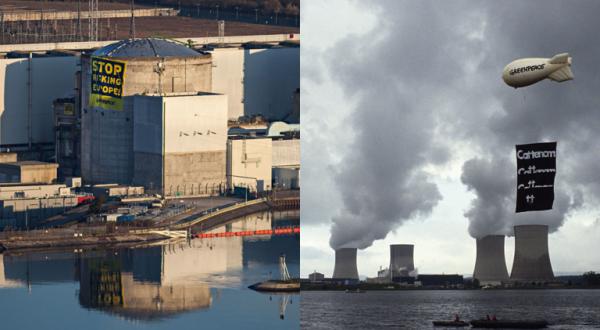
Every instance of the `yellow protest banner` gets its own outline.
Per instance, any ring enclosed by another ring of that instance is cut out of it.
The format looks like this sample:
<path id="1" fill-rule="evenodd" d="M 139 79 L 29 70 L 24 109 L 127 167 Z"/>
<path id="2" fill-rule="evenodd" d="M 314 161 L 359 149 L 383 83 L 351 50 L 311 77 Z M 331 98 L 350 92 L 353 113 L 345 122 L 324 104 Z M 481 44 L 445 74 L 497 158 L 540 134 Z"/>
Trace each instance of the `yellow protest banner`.
<path id="1" fill-rule="evenodd" d="M 96 57 L 91 57 L 91 89 L 89 103 L 89 107 L 99 107 L 110 110 L 123 110 L 123 105 L 122 94 L 123 90 L 126 66 L 125 62 L 112 60 Z"/>

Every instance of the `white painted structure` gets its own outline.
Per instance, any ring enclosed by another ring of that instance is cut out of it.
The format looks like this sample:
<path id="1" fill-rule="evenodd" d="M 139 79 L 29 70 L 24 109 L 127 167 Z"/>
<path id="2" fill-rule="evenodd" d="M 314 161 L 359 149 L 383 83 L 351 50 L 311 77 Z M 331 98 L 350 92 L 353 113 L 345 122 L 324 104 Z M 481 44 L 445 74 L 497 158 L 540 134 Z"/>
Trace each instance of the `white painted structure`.
<path id="1" fill-rule="evenodd" d="M 190 40 L 195 45 L 217 44 L 232 45 L 237 45 L 250 42 L 269 43 L 277 43 L 287 41 L 300 41 L 300 34 L 275 34 L 271 35 L 254 35 L 236 36 L 214 37 L 203 37 L 177 38 L 173 39 L 186 44 Z M 0 54 L 13 51 L 28 52 L 42 52 L 54 50 L 86 50 L 94 48 L 100 48 L 109 45 L 119 40 L 111 40 L 109 41 L 96 41 L 74 42 L 41 43 L 25 44 L 18 44 L 0 45 Z"/>
<path id="2" fill-rule="evenodd" d="M 212 92 L 227 94 L 229 102 L 228 118 L 234 120 L 244 115 L 249 116 L 260 114 L 271 120 L 281 120 L 294 111 L 294 92 L 299 88 L 300 80 L 300 48 L 284 48 L 249 49 L 237 48 L 222 48 L 212 51 L 213 60 L 212 85 Z"/>
<path id="3" fill-rule="evenodd" d="M 227 178 L 229 187 L 247 187 L 251 191 L 258 191 L 271 190 L 272 174 L 272 140 L 269 138 L 253 138 L 249 139 L 230 139 L 227 144 Z"/>
<path id="4" fill-rule="evenodd" d="M 177 195 L 203 195 L 217 193 L 218 189 L 225 187 L 225 158 L 227 138 L 227 97 L 219 94 L 206 93 L 134 96 L 133 150 L 134 154 L 134 183 L 145 186 L 149 191 L 161 193 L 166 196 Z"/>
<path id="5" fill-rule="evenodd" d="M 272 159 L 273 163 L 273 167 L 300 167 L 300 139 L 274 139 L 272 142 L 272 150 L 273 154 Z"/>
<path id="6" fill-rule="evenodd" d="M 29 132 L 31 132 L 31 143 L 54 143 L 53 116 L 53 101 L 57 98 L 75 94 L 77 65 L 80 58 L 73 56 L 63 56 L 26 59 L 0 59 L 0 145 L 15 144 L 27 144 L 29 140 Z M 31 94 L 29 93 L 30 81 L 31 75 Z M 31 100 L 31 108 L 29 112 L 29 100 Z M 31 130 L 27 129 L 31 121 Z"/>

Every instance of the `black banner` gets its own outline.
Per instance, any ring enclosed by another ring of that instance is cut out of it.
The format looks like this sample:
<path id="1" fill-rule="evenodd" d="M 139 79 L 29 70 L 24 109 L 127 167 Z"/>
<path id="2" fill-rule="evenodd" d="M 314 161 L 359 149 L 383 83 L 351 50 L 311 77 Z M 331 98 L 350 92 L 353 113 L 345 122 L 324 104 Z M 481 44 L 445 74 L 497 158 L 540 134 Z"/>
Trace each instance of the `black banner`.
<path id="1" fill-rule="evenodd" d="M 516 145 L 517 167 L 517 186 L 516 213 L 520 212 L 544 210 L 552 209 L 554 198 L 554 182 L 556 171 L 556 142 L 551 142 L 547 143 L 540 143 L 520 145 Z"/>

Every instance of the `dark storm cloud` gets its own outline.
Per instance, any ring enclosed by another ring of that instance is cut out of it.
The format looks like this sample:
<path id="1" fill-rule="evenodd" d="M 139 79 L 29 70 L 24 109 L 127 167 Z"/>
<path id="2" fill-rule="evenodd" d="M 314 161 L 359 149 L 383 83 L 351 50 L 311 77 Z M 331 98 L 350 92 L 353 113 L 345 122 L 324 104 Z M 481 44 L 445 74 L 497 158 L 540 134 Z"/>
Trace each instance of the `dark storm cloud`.
<path id="1" fill-rule="evenodd" d="M 379 33 L 360 40 L 352 39 L 338 45 L 330 63 L 333 68 L 333 78 L 339 81 L 347 95 L 360 99 L 351 117 L 351 129 L 355 131 L 353 144 L 341 161 L 335 177 L 345 206 L 332 220 L 330 245 L 334 248 L 345 247 L 367 248 L 375 240 L 385 238 L 388 233 L 405 221 L 420 215 L 427 215 L 442 197 L 438 189 L 424 169 L 425 165 L 444 163 L 450 155 L 443 144 L 434 143 L 435 130 L 438 119 L 435 109 L 442 107 L 435 95 L 446 89 L 448 84 L 460 84 L 462 71 L 461 63 L 455 60 L 464 56 L 467 49 L 478 46 L 479 41 L 460 38 L 460 30 L 453 34 L 444 24 L 446 15 L 460 15 L 458 10 L 451 8 L 441 8 L 430 3 L 413 2 L 409 13 L 392 1 L 378 8 L 379 14 L 392 19 L 381 20 L 382 28 L 374 29 Z M 430 17 L 430 24 L 422 25 L 422 17 Z"/>
<path id="2" fill-rule="evenodd" d="M 348 39 L 336 46 L 328 61 L 333 79 L 338 81 L 347 95 L 359 100 L 352 114 L 350 127 L 355 131 L 352 147 L 341 160 L 335 178 L 345 204 L 333 221 L 330 244 L 334 248 L 349 246 L 367 248 L 375 239 L 381 239 L 405 221 L 430 212 L 442 198 L 432 178 L 424 169 L 429 165 L 443 163 L 452 157 L 447 146 L 460 141 L 479 153 L 463 165 L 462 182 L 477 195 L 466 215 L 470 220 L 469 233 L 475 237 L 498 233 L 510 234 L 513 224 L 532 223 L 548 223 L 553 231 L 561 225 L 569 211 L 581 205 L 583 193 L 589 201 L 600 192 L 600 176 L 596 165 L 600 163 L 600 153 L 594 152 L 600 139 L 600 65 L 600 43 L 596 42 L 600 27 L 600 1 L 478 1 L 381 1 L 363 8 L 377 13 L 379 25 L 369 36 Z M 514 215 L 515 173 L 514 144 L 558 140 L 559 145 L 556 199 L 553 211 L 528 213 L 522 216 Z M 501 72 L 506 64 L 519 57 L 549 57 L 562 52 L 569 52 L 573 58 L 574 81 L 559 83 L 545 81 L 516 91 L 502 83 Z"/>
<path id="3" fill-rule="evenodd" d="M 494 48 L 481 64 L 481 73 L 499 79 L 490 85 L 491 97 L 496 98 L 503 109 L 483 121 L 488 129 L 474 138 L 489 152 L 487 160 L 473 159 L 463 165 L 462 181 L 478 195 L 465 215 L 470 219 L 469 233 L 475 237 L 497 233 L 512 234 L 512 226 L 516 224 L 547 224 L 552 232 L 562 225 L 568 212 L 582 205 L 584 192 L 588 200 L 597 200 L 596 196 L 600 191 L 600 176 L 596 165 L 600 160 L 598 154 L 591 156 L 589 151 L 597 142 L 600 135 L 596 129 L 600 123 L 597 92 L 600 87 L 598 59 L 600 52 L 600 44 L 587 41 L 595 39 L 600 27 L 594 13 L 600 11 L 600 3 L 585 1 L 567 3 L 555 1 L 545 2 L 543 7 L 538 1 L 489 3 L 487 19 L 485 38 Z M 542 141 L 558 141 L 556 196 L 553 211 L 514 214 L 515 182 L 514 144 L 541 142 Z M 512 90 L 499 81 L 500 69 L 509 62 L 518 57 L 549 57 L 562 52 L 569 52 L 573 58 L 573 70 L 576 80 L 558 84 L 547 80 L 520 90 Z"/>

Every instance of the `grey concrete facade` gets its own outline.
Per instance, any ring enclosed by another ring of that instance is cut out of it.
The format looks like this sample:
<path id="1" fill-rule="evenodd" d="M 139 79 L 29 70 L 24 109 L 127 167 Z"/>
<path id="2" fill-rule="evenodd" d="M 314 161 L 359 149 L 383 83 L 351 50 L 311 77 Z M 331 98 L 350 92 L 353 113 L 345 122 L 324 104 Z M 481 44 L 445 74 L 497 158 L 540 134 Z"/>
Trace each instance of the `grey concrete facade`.
<path id="1" fill-rule="evenodd" d="M 14 183 L 33 184 L 37 183 L 48 184 L 55 182 L 57 178 L 57 174 L 58 164 L 54 163 L 49 163 L 34 161 L 20 161 L 22 162 L 0 163 L 0 182 L 9 183 Z"/>
<path id="2" fill-rule="evenodd" d="M 177 195 L 217 195 L 226 189 L 226 150 L 218 151 L 195 153 L 187 153 L 169 154 L 165 155 L 164 188 L 164 195 L 168 196 Z"/>
<path id="3" fill-rule="evenodd" d="M 83 180 L 87 183 L 98 183 L 113 182 L 125 184 L 130 184 L 133 179 L 134 160 L 133 149 L 133 120 L 134 95 L 210 91 L 212 75 L 211 55 L 198 53 L 197 56 L 142 57 L 124 58 L 114 57 L 113 59 L 127 62 L 123 90 L 123 107 L 122 111 L 114 110 L 107 110 L 89 106 L 89 101 L 91 78 L 90 55 L 82 56 L 82 143 L 81 168 Z"/>
<path id="4" fill-rule="evenodd" d="M 410 244 L 395 244 L 390 246 L 390 269 L 392 273 L 391 277 L 409 276 L 411 272 L 415 270 L 414 263 L 414 245 Z"/>
<path id="5" fill-rule="evenodd" d="M 22 228 L 30 228 L 35 226 L 47 218 L 64 212 L 69 209 L 77 205 L 77 196 L 54 196 L 42 198 L 22 198 L 16 199 L 0 200 L 0 228 L 7 226 Z"/>
<path id="6" fill-rule="evenodd" d="M 476 254 L 476 261 L 473 276 L 475 278 L 479 281 L 481 285 L 492 284 L 499 284 L 502 282 L 508 281 L 509 277 L 506 265 L 504 249 L 505 236 L 501 235 L 489 235 L 476 240 L 476 245 L 477 249 Z"/>
<path id="7" fill-rule="evenodd" d="M 359 279 L 357 267 L 357 248 L 343 248 L 335 250 L 335 265 L 333 274 L 332 278 L 337 279 L 342 279 L 357 280 Z"/>
<path id="8" fill-rule="evenodd" d="M 134 168 L 133 183 L 145 186 L 148 191 L 166 196 L 205 196 L 218 194 L 226 189 L 227 98 L 223 95 L 207 93 L 187 95 L 159 95 L 137 96 L 135 100 L 134 141 L 133 146 Z"/>
<path id="9" fill-rule="evenodd" d="M 549 255 L 548 240 L 548 226 L 544 225 L 523 225 L 514 227 L 515 239 L 515 251 L 513 264 L 510 279 L 514 281 L 527 282 L 544 282 L 553 280 L 554 276 Z"/>

